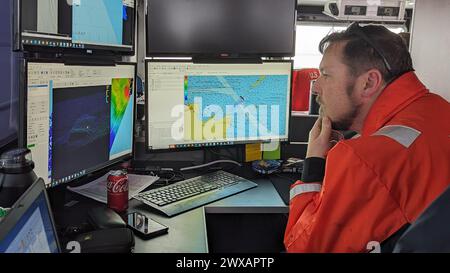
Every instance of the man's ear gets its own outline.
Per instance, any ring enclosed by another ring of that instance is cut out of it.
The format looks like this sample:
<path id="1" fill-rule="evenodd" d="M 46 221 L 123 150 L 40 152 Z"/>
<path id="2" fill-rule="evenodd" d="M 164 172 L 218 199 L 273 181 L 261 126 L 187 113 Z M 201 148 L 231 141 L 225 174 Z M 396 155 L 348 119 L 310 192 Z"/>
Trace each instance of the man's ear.
<path id="1" fill-rule="evenodd" d="M 384 85 L 384 82 L 383 77 L 381 73 L 378 69 L 371 69 L 361 75 L 361 81 L 362 79 L 361 85 L 362 89 L 360 94 L 363 99 L 369 99 L 378 94 L 382 89 Z"/>

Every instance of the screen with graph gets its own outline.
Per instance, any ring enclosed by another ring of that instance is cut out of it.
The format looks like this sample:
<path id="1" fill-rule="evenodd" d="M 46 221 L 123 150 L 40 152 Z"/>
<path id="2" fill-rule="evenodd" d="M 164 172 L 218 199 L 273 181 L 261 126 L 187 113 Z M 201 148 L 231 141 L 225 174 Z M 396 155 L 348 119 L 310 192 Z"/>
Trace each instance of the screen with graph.
<path id="1" fill-rule="evenodd" d="M 20 44 L 24 47 L 35 47 L 44 48 L 52 50 L 62 49 L 73 50 L 108 50 L 119 51 L 123 53 L 134 51 L 134 43 L 135 11 L 136 5 L 135 0 L 64 0 L 23 0 L 18 11 L 20 14 L 20 31 L 21 37 Z"/>
<path id="2" fill-rule="evenodd" d="M 114 163 L 123 158 L 131 155 L 133 144 L 133 127 L 135 94 L 134 90 L 135 82 L 135 64 L 121 64 L 113 66 L 75 66 L 59 63 L 31 62 L 27 63 L 26 114 L 25 140 L 27 148 L 31 149 L 37 175 L 43 177 L 48 187 L 71 181 L 93 171 Z"/>

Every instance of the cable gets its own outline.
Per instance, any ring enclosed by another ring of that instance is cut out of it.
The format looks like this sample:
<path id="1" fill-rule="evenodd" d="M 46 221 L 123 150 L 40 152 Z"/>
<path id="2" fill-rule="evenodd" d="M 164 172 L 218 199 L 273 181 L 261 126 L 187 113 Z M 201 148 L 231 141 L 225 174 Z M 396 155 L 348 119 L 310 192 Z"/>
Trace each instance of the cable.
<path id="1" fill-rule="evenodd" d="M 188 167 L 182 168 L 180 170 L 181 172 L 190 170 L 197 169 L 205 167 L 216 164 L 223 163 L 231 163 L 239 166 L 242 167 L 242 163 L 241 165 L 239 162 L 232 160 L 217 160 L 205 164 Z"/>
<path id="2" fill-rule="evenodd" d="M 160 178 L 160 179 L 153 184 L 156 186 L 164 186 L 177 182 L 181 181 L 185 179 L 184 175 L 180 172 L 178 171 L 162 171 L 158 173 Z M 169 177 L 164 177 L 166 173 L 172 175 Z"/>

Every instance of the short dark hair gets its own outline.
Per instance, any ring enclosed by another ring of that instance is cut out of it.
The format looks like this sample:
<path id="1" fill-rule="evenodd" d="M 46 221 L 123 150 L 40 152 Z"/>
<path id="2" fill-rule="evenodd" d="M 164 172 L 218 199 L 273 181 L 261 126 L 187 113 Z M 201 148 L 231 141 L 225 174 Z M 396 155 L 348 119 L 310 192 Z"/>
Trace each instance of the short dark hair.
<path id="1" fill-rule="evenodd" d="M 343 62 L 349 67 L 350 71 L 353 75 L 358 76 L 372 68 L 376 68 L 382 73 L 384 81 L 388 83 L 398 77 L 405 73 L 413 70 L 412 62 L 410 54 L 401 36 L 392 32 L 385 27 L 380 25 L 369 25 L 362 27 L 355 22 L 344 31 L 332 33 L 323 38 L 319 45 L 319 51 L 323 54 L 325 49 L 331 44 L 342 42 L 346 42 L 343 51 Z"/>

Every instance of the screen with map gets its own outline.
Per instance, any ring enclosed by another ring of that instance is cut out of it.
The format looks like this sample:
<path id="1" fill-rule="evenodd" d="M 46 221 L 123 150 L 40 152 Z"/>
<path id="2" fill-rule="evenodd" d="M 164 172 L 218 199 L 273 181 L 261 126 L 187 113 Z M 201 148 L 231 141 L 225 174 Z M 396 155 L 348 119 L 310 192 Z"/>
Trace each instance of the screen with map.
<path id="1" fill-rule="evenodd" d="M 27 66 L 26 110 L 25 142 L 27 148 L 31 150 L 35 166 L 34 170 L 38 176 L 43 178 L 47 186 L 53 186 L 71 181 L 119 161 L 132 154 L 133 146 L 133 130 L 135 94 L 134 90 L 135 82 L 135 64 L 120 64 L 109 66 L 84 66 L 66 65 L 62 63 L 50 63 L 34 61 L 28 61 Z"/>
<path id="2" fill-rule="evenodd" d="M 201 64 L 189 62 L 165 62 L 147 61 L 147 108 L 148 148 L 152 150 L 163 149 L 202 147 L 277 140 L 283 141 L 288 139 L 292 63 L 288 61 L 282 62 L 266 62 L 259 64 Z"/>
<path id="3" fill-rule="evenodd" d="M 136 0 L 29 0 L 22 0 L 20 6 L 20 44 L 23 48 L 36 47 L 40 49 L 57 50 L 86 50 L 90 51 L 95 50 L 107 50 L 116 51 L 126 54 L 132 54 L 134 50 L 134 43 Z"/>

